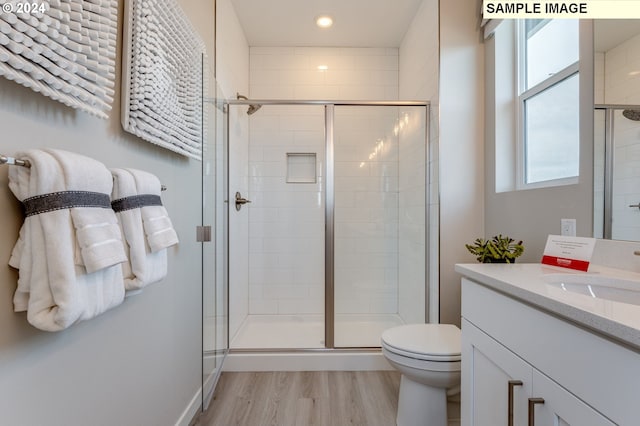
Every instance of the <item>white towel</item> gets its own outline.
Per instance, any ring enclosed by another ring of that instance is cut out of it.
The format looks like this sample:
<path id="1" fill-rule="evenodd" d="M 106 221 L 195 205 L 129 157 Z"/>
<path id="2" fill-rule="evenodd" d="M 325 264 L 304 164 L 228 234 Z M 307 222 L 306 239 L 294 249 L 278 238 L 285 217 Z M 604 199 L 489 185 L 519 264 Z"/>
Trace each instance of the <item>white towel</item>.
<path id="1" fill-rule="evenodd" d="M 178 243 L 178 238 L 164 205 L 153 205 L 151 206 L 146 206 L 141 209 L 144 231 L 151 251 L 154 252 L 167 248 Z M 136 186 L 139 194 L 147 194 L 160 196 L 161 192 L 161 184 L 157 177 L 149 173 L 143 171 L 132 169 L 127 169 L 133 176 L 136 182 Z"/>
<path id="2" fill-rule="evenodd" d="M 55 208 L 54 204 L 46 205 L 50 210 L 26 217 L 9 263 L 13 267 L 19 269 L 19 278 L 14 300 L 15 312 L 27 311 L 27 320 L 37 328 L 48 331 L 58 331 L 66 328 L 78 321 L 92 318 L 122 303 L 124 296 L 121 264 L 126 258 L 115 214 L 110 208 L 91 207 Z M 30 150 L 17 154 L 19 158 L 28 159 L 32 167 L 10 167 L 9 172 L 9 187 L 19 200 L 36 199 L 51 201 L 45 194 L 73 191 L 83 191 L 108 197 L 112 187 L 112 177 L 107 168 L 97 161 L 71 152 L 47 149 L 43 150 Z"/>
<path id="3" fill-rule="evenodd" d="M 166 248 L 179 242 L 168 217 L 166 210 L 163 206 L 147 205 L 138 208 L 139 203 L 135 197 L 156 196 L 158 201 L 161 191 L 161 184 L 157 177 L 149 173 L 132 169 L 112 169 L 114 184 L 112 195 L 114 205 L 120 205 L 124 210 L 116 212 L 128 254 L 129 261 L 123 264 L 123 272 L 126 291 L 131 291 L 141 289 L 149 284 L 162 280 L 167 275 L 167 252 Z M 162 222 L 164 226 L 159 233 L 160 239 L 153 236 L 149 239 L 145 231 L 149 221 L 156 223 Z M 154 244 L 152 249 L 150 242 Z M 153 222 L 156 217 L 160 218 Z"/>

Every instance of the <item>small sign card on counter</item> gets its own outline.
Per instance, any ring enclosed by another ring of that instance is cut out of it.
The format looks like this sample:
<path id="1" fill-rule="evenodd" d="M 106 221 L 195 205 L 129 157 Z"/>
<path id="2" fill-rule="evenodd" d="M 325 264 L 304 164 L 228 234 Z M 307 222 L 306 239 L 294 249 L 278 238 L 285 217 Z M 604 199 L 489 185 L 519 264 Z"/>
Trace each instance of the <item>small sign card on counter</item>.
<path id="1" fill-rule="evenodd" d="M 554 235 L 549 235 L 546 244 L 542 261 L 543 264 L 563 267 L 587 272 L 595 245 L 596 238 L 574 237 Z"/>

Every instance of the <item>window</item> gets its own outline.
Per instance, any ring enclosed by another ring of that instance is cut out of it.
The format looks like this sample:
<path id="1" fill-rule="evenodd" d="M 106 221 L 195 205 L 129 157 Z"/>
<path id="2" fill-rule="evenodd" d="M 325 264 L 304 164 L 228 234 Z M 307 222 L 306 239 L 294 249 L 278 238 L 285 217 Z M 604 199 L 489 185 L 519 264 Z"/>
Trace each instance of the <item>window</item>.
<path id="1" fill-rule="evenodd" d="M 523 20 L 518 22 L 518 63 L 519 155 L 520 160 L 518 178 L 521 188 L 556 185 L 575 182 L 579 173 L 579 77 L 578 73 L 579 45 L 578 20 Z"/>

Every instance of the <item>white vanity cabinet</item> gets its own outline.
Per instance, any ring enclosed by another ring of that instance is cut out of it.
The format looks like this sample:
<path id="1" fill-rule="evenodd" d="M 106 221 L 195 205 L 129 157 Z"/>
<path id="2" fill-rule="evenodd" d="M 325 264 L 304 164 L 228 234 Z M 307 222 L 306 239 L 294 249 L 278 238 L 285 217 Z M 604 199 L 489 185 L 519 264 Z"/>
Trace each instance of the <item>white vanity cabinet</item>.
<path id="1" fill-rule="evenodd" d="M 465 278 L 462 284 L 462 426 L 469 426 L 544 426 L 563 426 L 640 425 L 640 354 L 581 327 Z"/>

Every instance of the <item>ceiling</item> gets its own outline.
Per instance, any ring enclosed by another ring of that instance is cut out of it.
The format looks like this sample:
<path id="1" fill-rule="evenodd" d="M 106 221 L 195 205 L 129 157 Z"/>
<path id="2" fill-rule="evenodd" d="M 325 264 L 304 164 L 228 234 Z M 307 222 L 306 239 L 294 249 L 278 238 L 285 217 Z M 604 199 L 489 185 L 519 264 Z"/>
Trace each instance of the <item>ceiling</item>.
<path id="1" fill-rule="evenodd" d="M 402 40 L 422 0 L 231 0 L 250 46 L 313 46 L 336 47 L 399 47 Z M 324 14 L 329 14 L 335 19 L 332 27 L 324 30 L 315 26 L 315 17 Z"/>
<path id="2" fill-rule="evenodd" d="M 337 47 L 399 47 L 407 29 L 423 0 L 231 0 L 250 46 L 304 46 Z M 595 20 L 595 50 L 599 52 L 607 51 L 640 32 L 640 19 L 618 19 L 616 20 Z M 315 26 L 315 18 L 323 14 L 330 14 L 335 20 L 332 28 L 323 30 Z"/>
<path id="3" fill-rule="evenodd" d="M 617 19 L 615 20 L 601 19 L 594 21 L 594 45 L 596 52 L 605 52 L 634 36 L 640 34 L 640 19 L 629 19 L 625 20 Z"/>

